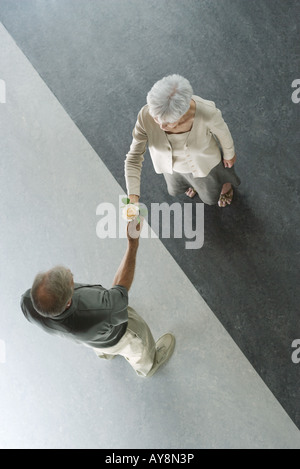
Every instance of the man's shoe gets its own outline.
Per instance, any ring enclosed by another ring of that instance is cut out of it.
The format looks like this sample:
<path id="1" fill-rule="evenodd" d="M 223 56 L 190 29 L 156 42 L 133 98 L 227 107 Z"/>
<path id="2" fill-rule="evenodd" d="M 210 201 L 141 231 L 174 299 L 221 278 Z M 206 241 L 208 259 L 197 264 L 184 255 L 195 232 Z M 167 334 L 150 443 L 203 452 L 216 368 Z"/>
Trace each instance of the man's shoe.
<path id="1" fill-rule="evenodd" d="M 150 371 L 146 376 L 146 377 L 150 377 L 168 360 L 171 356 L 174 350 L 175 346 L 175 338 L 171 333 L 167 333 L 162 336 L 156 343 L 156 354 L 153 366 Z"/>
<path id="2" fill-rule="evenodd" d="M 117 355 L 104 354 L 98 355 L 97 353 L 98 358 L 99 358 L 107 360 L 111 360 L 115 358 L 116 356 Z"/>

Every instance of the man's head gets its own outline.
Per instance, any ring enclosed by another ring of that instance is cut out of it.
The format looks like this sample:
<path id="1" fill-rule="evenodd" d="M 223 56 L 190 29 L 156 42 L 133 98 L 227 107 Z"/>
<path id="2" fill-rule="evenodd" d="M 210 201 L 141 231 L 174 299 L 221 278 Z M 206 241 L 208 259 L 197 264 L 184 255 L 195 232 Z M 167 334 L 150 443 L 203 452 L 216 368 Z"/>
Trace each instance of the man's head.
<path id="1" fill-rule="evenodd" d="M 40 272 L 35 278 L 31 290 L 31 297 L 34 307 L 38 313 L 45 317 L 51 317 L 59 315 L 70 306 L 74 288 L 73 276 L 70 270 L 62 266 L 57 266 L 46 272 Z"/>

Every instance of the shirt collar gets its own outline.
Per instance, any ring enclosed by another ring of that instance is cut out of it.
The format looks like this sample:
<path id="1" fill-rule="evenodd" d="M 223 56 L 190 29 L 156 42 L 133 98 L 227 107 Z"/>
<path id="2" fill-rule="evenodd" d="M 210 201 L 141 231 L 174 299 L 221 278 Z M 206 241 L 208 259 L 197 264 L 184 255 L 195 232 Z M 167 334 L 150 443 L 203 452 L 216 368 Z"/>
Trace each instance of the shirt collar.
<path id="1" fill-rule="evenodd" d="M 73 293 L 72 302 L 69 308 L 68 307 L 65 311 L 58 315 L 51 318 L 52 319 L 58 321 L 65 319 L 70 316 L 76 311 L 78 302 L 78 298 L 76 294 L 75 296 Z"/>

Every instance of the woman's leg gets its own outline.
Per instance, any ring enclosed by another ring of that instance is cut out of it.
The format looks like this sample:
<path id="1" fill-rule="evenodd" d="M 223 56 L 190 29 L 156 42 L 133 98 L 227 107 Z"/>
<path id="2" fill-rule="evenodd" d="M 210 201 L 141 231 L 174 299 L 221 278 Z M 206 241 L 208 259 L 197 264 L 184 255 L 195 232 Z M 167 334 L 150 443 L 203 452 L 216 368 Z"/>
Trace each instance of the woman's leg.
<path id="1" fill-rule="evenodd" d="M 207 205 L 214 205 L 218 203 L 220 192 L 222 188 L 222 184 L 221 184 L 216 181 L 211 177 L 198 178 L 194 178 L 192 174 L 188 174 L 188 179 L 190 184 L 198 194 L 201 201 Z"/>
<path id="2" fill-rule="evenodd" d="M 174 196 L 182 194 L 189 189 L 190 185 L 185 176 L 187 176 L 176 172 L 174 172 L 171 174 L 163 173 L 164 177 L 167 184 L 168 193 L 172 196 Z"/>
<path id="3" fill-rule="evenodd" d="M 241 182 L 235 172 L 234 167 L 230 168 L 225 168 L 222 161 L 218 165 L 214 167 L 206 177 L 202 178 L 194 178 L 192 174 L 186 175 L 190 183 L 198 193 L 200 198 L 205 204 L 212 205 L 218 204 L 220 200 L 224 199 L 224 203 L 218 206 L 225 206 L 231 203 L 233 192 L 232 185 L 238 186 Z"/>

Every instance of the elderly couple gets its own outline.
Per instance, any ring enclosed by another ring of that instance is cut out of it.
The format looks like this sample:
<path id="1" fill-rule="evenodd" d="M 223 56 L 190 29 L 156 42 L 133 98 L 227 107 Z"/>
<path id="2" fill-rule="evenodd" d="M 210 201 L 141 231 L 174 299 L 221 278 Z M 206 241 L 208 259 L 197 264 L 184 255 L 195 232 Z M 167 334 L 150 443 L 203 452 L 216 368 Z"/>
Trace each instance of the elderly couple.
<path id="1" fill-rule="evenodd" d="M 125 162 L 125 174 L 128 193 L 131 203 L 137 203 L 140 196 L 140 179 L 142 164 L 147 145 L 152 159 L 155 171 L 163 174 L 166 181 L 169 194 L 173 196 L 184 192 L 189 198 L 198 194 L 203 203 L 211 205 L 218 203 L 219 207 L 230 205 L 233 197 L 233 186 L 238 186 L 240 182 L 233 167 L 236 158 L 233 141 L 228 128 L 215 104 L 194 95 L 190 83 L 184 78 L 178 75 L 171 75 L 155 83 L 147 97 L 147 105 L 140 110 L 133 134 L 133 140 Z M 115 276 L 112 288 L 107 289 L 99 285 L 94 285 L 74 283 L 73 276 L 70 270 L 62 266 L 57 266 L 46 272 L 39 273 L 34 280 L 32 287 L 23 294 L 21 301 L 21 308 L 26 318 L 46 332 L 68 338 L 92 348 L 99 357 L 109 360 L 118 355 L 125 357 L 139 377 L 150 377 L 171 357 L 175 346 L 175 339 L 172 333 L 165 333 L 156 343 L 148 326 L 138 313 L 128 305 L 128 292 L 133 282 L 139 238 L 136 234 L 141 228 L 135 220 L 127 225 L 127 249 Z"/>

